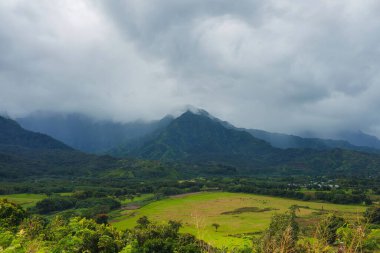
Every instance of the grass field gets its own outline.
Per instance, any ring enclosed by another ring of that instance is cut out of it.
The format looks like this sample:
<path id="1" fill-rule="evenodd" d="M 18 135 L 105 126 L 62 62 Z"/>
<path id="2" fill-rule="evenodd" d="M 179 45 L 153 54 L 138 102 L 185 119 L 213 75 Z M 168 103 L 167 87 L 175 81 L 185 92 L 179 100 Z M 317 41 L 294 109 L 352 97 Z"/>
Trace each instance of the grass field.
<path id="1" fill-rule="evenodd" d="M 352 218 L 360 215 L 365 210 L 365 206 L 343 205 L 324 203 L 299 201 L 295 200 L 249 194 L 214 192 L 204 193 L 192 194 L 173 197 L 151 203 L 137 210 L 125 210 L 121 211 L 120 216 L 116 217 L 111 221 L 113 225 L 120 229 L 131 228 L 135 226 L 138 218 L 145 215 L 151 219 L 160 222 L 170 220 L 174 220 L 181 221 L 183 225 L 181 232 L 187 232 L 193 234 L 214 246 L 231 248 L 236 247 L 241 247 L 245 244 L 250 246 L 252 235 L 262 232 L 267 228 L 274 213 L 284 213 L 293 205 L 302 206 L 297 213 L 301 220 L 307 221 L 318 216 L 318 213 L 329 211 L 335 211 L 348 218 Z M 213 222 L 221 225 L 217 232 L 212 226 Z M 247 208 L 244 210 L 252 212 L 235 212 L 239 208 Z M 232 212 L 229 214 L 221 214 L 224 212 Z"/>
<path id="2" fill-rule="evenodd" d="M 121 201 L 120 201 L 122 205 L 125 205 L 131 203 L 136 203 L 141 202 L 153 197 L 155 195 L 153 194 L 142 194 L 142 195 L 132 198 L 134 199 L 129 199 L 127 198 Z"/>
<path id="3" fill-rule="evenodd" d="M 34 206 L 36 202 L 37 202 L 47 197 L 45 194 L 12 194 L 10 195 L 0 195 L 0 199 L 6 199 L 10 201 L 20 205 L 24 208 L 26 208 Z"/>

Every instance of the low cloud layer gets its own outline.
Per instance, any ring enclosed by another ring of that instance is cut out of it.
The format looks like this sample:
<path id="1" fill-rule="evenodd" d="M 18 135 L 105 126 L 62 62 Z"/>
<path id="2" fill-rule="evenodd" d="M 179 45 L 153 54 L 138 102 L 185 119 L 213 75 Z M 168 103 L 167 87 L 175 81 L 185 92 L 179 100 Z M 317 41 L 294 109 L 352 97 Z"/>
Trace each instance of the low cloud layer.
<path id="1" fill-rule="evenodd" d="M 320 1 L 298 0 L 244 0 L 240 1 L 218 0 L 154 0 L 100 1 L 74 0 L 50 1 L 4 0 L 0 4 L 0 110 L 16 117 L 36 111 L 81 112 L 97 117 L 125 121 L 140 119 L 156 119 L 179 110 L 188 104 L 205 109 L 216 116 L 229 121 L 239 126 L 291 133 L 308 130 L 323 132 L 346 129 L 353 130 L 360 129 L 380 136 L 380 98 L 380 22 L 378 18 L 380 2 L 368 0 L 361 1 L 353 0 Z"/>

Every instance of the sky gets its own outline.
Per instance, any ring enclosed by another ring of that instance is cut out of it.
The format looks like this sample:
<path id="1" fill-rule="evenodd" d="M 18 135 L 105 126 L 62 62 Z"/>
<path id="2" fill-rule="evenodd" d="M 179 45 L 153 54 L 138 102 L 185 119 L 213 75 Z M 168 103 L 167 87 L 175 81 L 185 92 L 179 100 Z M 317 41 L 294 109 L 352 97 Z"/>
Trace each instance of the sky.
<path id="1" fill-rule="evenodd" d="M 324 132 L 346 130 L 360 130 L 380 136 L 380 18 L 380 0 L 189 0 L 62 0 L 58 1 L 2 0 L 0 4 L 0 111 L 14 117 L 24 116 L 37 111 L 47 111 L 63 113 L 79 112 L 101 119 L 124 121 L 159 119 L 167 114 L 177 113 L 189 105 L 206 110 L 215 116 L 241 127 L 265 129 L 271 131 L 290 133 L 305 131 Z"/>

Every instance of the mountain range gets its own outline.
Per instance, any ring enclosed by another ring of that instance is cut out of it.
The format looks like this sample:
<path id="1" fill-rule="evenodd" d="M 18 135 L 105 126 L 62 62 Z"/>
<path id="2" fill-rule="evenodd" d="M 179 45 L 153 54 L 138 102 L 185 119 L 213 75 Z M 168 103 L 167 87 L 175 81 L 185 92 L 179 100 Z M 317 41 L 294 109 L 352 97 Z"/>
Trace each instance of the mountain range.
<path id="1" fill-rule="evenodd" d="M 203 110 L 187 111 L 176 118 L 167 117 L 160 121 L 139 123 L 142 129 L 134 134 L 125 130 L 132 125 L 117 123 L 120 131 L 108 131 L 113 124 L 109 123 L 91 121 L 87 118 L 79 118 L 89 126 L 88 132 L 79 143 L 95 143 L 98 151 L 106 148 L 112 143 L 117 145 L 106 152 L 116 157 L 86 154 L 46 135 L 24 129 L 15 121 L 2 117 L 0 121 L 0 177 L 9 177 L 43 175 L 70 175 L 105 176 L 116 175 L 121 177 L 152 176 L 196 176 L 208 174 L 259 175 L 279 174 L 284 175 L 343 175 L 372 175 L 379 174 L 380 158 L 375 149 L 356 146 L 344 141 L 326 140 L 270 133 L 262 131 L 237 128 L 227 122 L 217 119 Z M 91 137 L 96 138 L 101 133 L 101 139 L 107 139 L 107 133 L 111 135 L 112 142 L 88 141 Z M 70 131 L 75 131 L 75 124 L 70 124 Z M 76 134 L 85 131 L 84 127 L 79 129 Z M 54 130 L 52 126 L 58 122 L 51 122 L 49 127 Z M 50 122 L 46 119 L 40 126 Z M 290 146 L 284 145 L 284 138 Z M 70 123 L 73 118 L 66 118 Z M 60 132 L 68 128 L 62 127 Z"/>
<path id="2" fill-rule="evenodd" d="M 172 116 L 166 116 L 160 120 L 150 121 L 135 121 L 127 123 L 123 123 L 106 120 L 96 120 L 88 116 L 81 114 L 58 114 L 43 112 L 38 112 L 25 117 L 16 119 L 22 127 L 29 130 L 46 134 L 53 137 L 74 148 L 84 152 L 100 154 L 104 153 L 108 153 L 119 156 L 123 156 L 137 146 L 151 139 L 157 132 L 170 124 L 176 118 Z M 257 129 L 246 129 L 236 127 L 225 121 L 220 120 L 214 117 L 204 110 L 192 110 L 193 113 L 200 114 L 220 123 L 227 128 L 231 128 L 248 132 L 254 137 L 266 141 L 274 147 L 283 149 L 292 148 L 308 148 L 321 150 L 338 148 L 359 151 L 376 153 L 380 152 L 380 141 L 377 137 L 366 134 L 360 131 L 341 131 L 332 136 L 327 139 L 315 137 L 318 135 L 308 132 L 303 134 L 304 137 L 294 135 L 275 133 Z"/>
<path id="3" fill-rule="evenodd" d="M 194 112 L 188 111 L 172 121 L 165 129 L 159 130 L 148 139 L 129 151 L 126 155 L 130 157 L 135 157 L 152 160 L 181 161 L 194 164 L 222 164 L 236 168 L 237 173 L 248 174 L 256 173 L 267 174 L 273 173 L 294 174 L 316 174 L 347 173 L 368 174 L 377 173 L 380 163 L 380 155 L 373 153 L 361 152 L 353 150 L 333 148 L 314 149 L 310 148 L 295 148 L 281 149 L 273 146 L 266 142 L 251 135 L 245 130 L 237 129 L 214 117 L 205 112 Z"/>

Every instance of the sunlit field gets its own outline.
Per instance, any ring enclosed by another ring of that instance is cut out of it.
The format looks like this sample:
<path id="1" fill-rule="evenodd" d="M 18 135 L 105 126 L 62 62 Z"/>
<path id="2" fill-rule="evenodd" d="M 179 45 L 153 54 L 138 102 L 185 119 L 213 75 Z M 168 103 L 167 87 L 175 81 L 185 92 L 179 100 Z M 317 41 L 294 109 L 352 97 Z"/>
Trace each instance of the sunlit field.
<path id="1" fill-rule="evenodd" d="M 250 241 L 252 237 L 259 234 L 268 227 L 271 218 L 274 213 L 283 213 L 289 210 L 292 205 L 298 205 L 297 214 L 299 223 L 303 226 L 307 226 L 317 221 L 321 214 L 328 212 L 336 212 L 349 219 L 353 219 L 362 215 L 365 210 L 365 206 L 347 205 L 340 205 L 325 203 L 309 202 L 250 194 L 243 194 L 219 192 L 201 193 L 177 196 L 154 202 L 136 210 L 124 210 L 120 212 L 120 216 L 110 222 L 118 228 L 122 229 L 134 227 L 138 218 L 145 215 L 152 220 L 159 222 L 170 220 L 174 220 L 181 221 L 183 225 L 182 232 L 187 232 L 193 234 L 214 246 L 231 248 L 236 247 L 241 247 L 245 244 L 250 246 Z M 220 225 L 217 231 L 211 224 L 216 223 Z"/>

